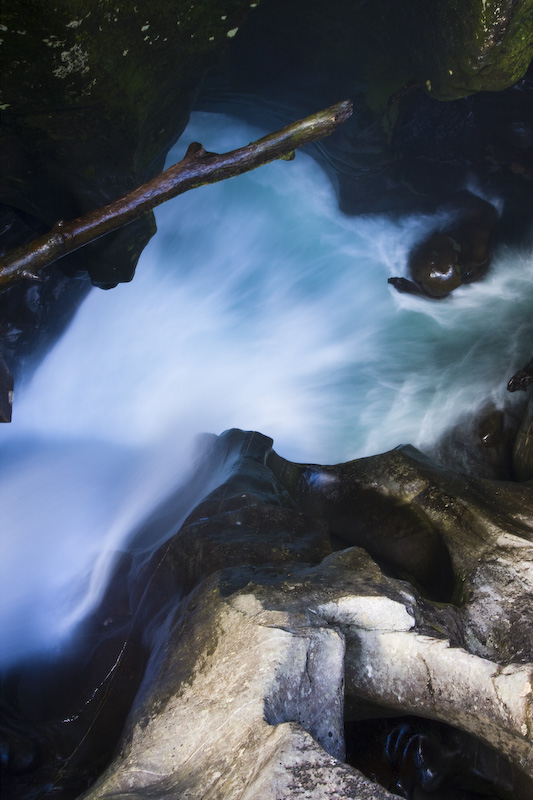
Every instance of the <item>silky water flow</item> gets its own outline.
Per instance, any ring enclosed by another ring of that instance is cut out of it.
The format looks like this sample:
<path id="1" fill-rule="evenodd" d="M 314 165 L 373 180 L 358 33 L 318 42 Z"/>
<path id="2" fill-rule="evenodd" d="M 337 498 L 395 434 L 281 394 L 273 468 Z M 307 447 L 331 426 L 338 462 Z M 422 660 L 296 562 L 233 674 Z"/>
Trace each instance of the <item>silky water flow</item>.
<path id="1" fill-rule="evenodd" d="M 127 548 L 134 531 L 157 504 L 186 477 L 194 460 L 194 438 L 203 431 L 217 433 L 232 427 L 259 431 L 273 438 L 277 452 L 292 461 L 334 463 L 385 451 L 405 442 L 429 449 L 448 428 L 486 400 L 503 403 L 506 377 L 529 359 L 528 344 L 533 332 L 533 247 L 497 250 L 489 275 L 480 283 L 462 287 L 442 303 L 398 293 L 387 284 L 389 276 L 405 274 L 408 249 L 436 225 L 433 215 L 349 217 L 340 212 L 329 179 L 309 156 L 299 151 L 294 162 L 277 162 L 243 176 L 186 193 L 156 210 L 158 232 L 142 254 L 134 280 L 107 292 L 93 289 L 65 334 L 18 390 L 11 425 L 1 426 L 0 501 L 3 513 L 4 546 L 0 569 L 0 664 L 4 666 L 43 650 L 56 649 L 103 594 L 116 551 Z M 167 163 L 181 159 L 189 142 L 197 141 L 220 153 L 257 139 L 263 132 L 225 116 L 196 112 Z M 204 489 L 209 492 L 224 477 L 219 474 Z M 190 497 L 191 508 L 201 498 Z"/>

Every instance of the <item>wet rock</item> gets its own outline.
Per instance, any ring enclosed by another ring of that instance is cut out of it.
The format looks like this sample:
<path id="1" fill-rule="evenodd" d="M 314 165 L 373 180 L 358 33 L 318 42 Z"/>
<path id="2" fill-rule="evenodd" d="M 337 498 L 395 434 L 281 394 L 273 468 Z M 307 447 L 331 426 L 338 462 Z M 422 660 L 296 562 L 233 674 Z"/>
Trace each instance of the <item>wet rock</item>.
<path id="1" fill-rule="evenodd" d="M 27 368 L 37 361 L 64 329 L 89 290 L 90 283 L 86 276 L 68 276 L 54 264 L 48 268 L 44 281 L 40 282 L 24 280 L 6 290 L 0 291 L 0 354 L 4 359 L 16 382 L 23 368 Z M 46 227 L 30 215 L 0 203 L 0 259 L 11 249 L 23 244 L 46 231 Z M 64 261 L 64 266 L 73 265 L 67 257 Z"/>
<path id="2" fill-rule="evenodd" d="M 441 464 L 474 477 L 495 480 L 515 480 L 516 475 L 513 463 L 513 449 L 527 403 L 514 402 L 515 397 L 501 408 L 489 403 L 462 419 L 441 437 L 433 447 L 426 449 L 427 454 Z"/>
<path id="3" fill-rule="evenodd" d="M 522 391 L 526 391 L 528 386 L 533 382 L 533 358 L 524 367 L 516 372 L 509 381 L 507 388 L 509 392 Z"/>
<path id="4" fill-rule="evenodd" d="M 514 443 L 513 452 L 513 463 L 514 475 L 518 481 L 529 481 L 533 480 L 533 394 L 529 399 L 528 405 Z"/>
<path id="5" fill-rule="evenodd" d="M 13 398 L 13 378 L 0 354 L 0 422 L 10 422 L 11 418 Z"/>
<path id="6" fill-rule="evenodd" d="M 137 625 L 144 619 L 146 627 L 150 628 L 150 619 L 157 614 L 164 596 L 181 597 L 187 594 L 205 578 L 224 567 L 245 565 L 279 567 L 300 563 L 318 563 L 331 552 L 330 528 L 322 519 L 315 519 L 301 510 L 265 462 L 272 446 L 272 440 L 258 433 L 243 434 L 239 431 L 228 431 L 211 442 L 204 454 L 207 463 L 221 459 L 230 468 L 221 470 L 222 482 L 195 507 L 169 541 L 165 541 L 136 576 L 136 585 L 131 595 L 133 608 L 137 608 Z"/>
<path id="7" fill-rule="evenodd" d="M 388 282 L 399 291 L 426 296 L 439 299 L 445 297 L 460 285 L 473 282 L 483 277 L 489 267 L 493 250 L 494 231 L 497 219 L 497 212 L 493 205 L 469 192 L 463 192 L 448 205 L 457 218 L 452 224 L 432 233 L 410 252 L 408 262 L 408 270 L 411 280 L 403 278 L 390 278 Z"/>
<path id="8" fill-rule="evenodd" d="M 449 553 L 443 540 L 424 508 L 410 502 L 411 498 L 400 491 L 391 491 L 387 482 L 377 482 L 368 468 L 370 461 L 362 459 L 339 466 L 328 467 L 309 465 L 297 465 L 283 461 L 274 453 L 268 458 L 270 467 L 297 502 L 299 506 L 314 518 L 326 520 L 337 548 L 355 545 L 362 547 L 377 561 L 385 572 L 411 581 L 431 598 L 447 602 L 454 591 L 454 575 Z"/>
<path id="9" fill-rule="evenodd" d="M 441 100 L 450 100 L 479 91 L 498 91 L 516 82 L 524 73 L 530 64 L 533 45 L 533 10 L 527 0 L 520 2 L 489 0 L 481 4 L 473 0 L 446 0 L 428 7 L 423 0 L 417 0 L 409 3 L 396 18 L 400 39 L 404 41 L 406 35 L 411 45 L 409 55 L 414 73 L 420 84 L 424 85 L 429 93 Z"/>
<path id="10" fill-rule="evenodd" d="M 150 557 L 146 529 L 129 557 L 121 560 L 106 600 L 84 627 L 71 662 L 56 669 L 15 670 L 4 689 L 4 701 L 11 700 L 10 759 L 28 772 L 11 774 L 6 797 L 28 798 L 51 791 L 63 800 L 77 797 L 108 761 L 108 766 L 84 798 L 187 796 L 191 798 L 347 798 L 355 796 L 380 800 L 394 796 L 355 766 L 357 742 L 350 738 L 350 764 L 345 763 L 346 726 L 407 715 L 412 718 L 406 748 L 390 750 L 405 785 L 414 771 L 408 742 L 420 743 L 427 768 L 440 764 L 435 785 L 462 774 L 448 746 L 437 752 L 428 741 L 427 719 L 453 727 L 463 748 L 489 748 L 509 766 L 504 772 L 517 800 L 528 800 L 533 773 L 531 729 L 533 641 L 531 635 L 533 497 L 528 485 L 472 479 L 439 466 L 409 447 L 331 467 L 293 464 L 273 452 L 271 440 L 256 433 L 231 432 L 204 440 L 204 458 L 212 460 L 220 480 L 189 513 L 180 510 L 184 523 Z M 446 581 L 454 581 L 448 599 L 432 598 L 430 584 L 440 567 Z M 490 768 L 477 777 L 497 792 Z M 425 567 L 418 550 L 434 551 Z M 164 503 L 154 523 L 171 513 Z M 363 537 L 348 547 L 353 532 Z M 163 530 L 156 524 L 155 541 Z M 30 717 L 40 707 L 38 721 Z"/>
<path id="11" fill-rule="evenodd" d="M 513 470 L 515 478 L 520 481 L 525 481 L 533 479 L 533 396 L 530 395 L 521 423 L 515 438 L 512 456 Z M 515 373 L 509 381 L 507 386 L 508 392 L 526 391 L 533 381 L 533 359 Z"/>
<path id="12" fill-rule="evenodd" d="M 244 0 L 171 6 L 153 1 L 148 8 L 124 3 L 106 10 L 96 1 L 78 7 L 55 4 L 36 7 L 30 16 L 24 4 L 12 3 L 3 15 L 3 49 L 4 55 L 2 152 L 7 168 L 2 171 L 1 200 L 9 206 L 28 214 L 49 228 L 59 219 L 72 219 L 120 196 L 159 172 L 168 150 L 186 126 L 192 101 L 207 71 L 214 65 L 251 7 Z M 87 267 L 94 282 L 105 287 L 131 279 L 139 253 L 155 230 L 151 214 L 93 246 Z"/>

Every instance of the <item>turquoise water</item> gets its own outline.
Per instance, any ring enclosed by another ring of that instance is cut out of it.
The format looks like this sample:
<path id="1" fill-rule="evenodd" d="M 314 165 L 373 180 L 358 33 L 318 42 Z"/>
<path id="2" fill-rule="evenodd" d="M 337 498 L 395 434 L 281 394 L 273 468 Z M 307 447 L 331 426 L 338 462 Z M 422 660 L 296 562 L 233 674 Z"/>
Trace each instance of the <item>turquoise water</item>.
<path id="1" fill-rule="evenodd" d="M 235 427 L 258 430 L 272 437 L 277 452 L 290 460 L 332 463 L 381 452 L 406 442 L 428 449 L 449 426 L 488 398 L 501 405 L 508 377 L 528 360 L 533 333 L 533 247 L 498 251 L 486 281 L 459 289 L 440 304 L 395 292 L 386 282 L 389 276 L 404 274 L 408 249 L 436 223 L 431 216 L 349 218 L 339 212 L 329 180 L 309 157 L 299 152 L 294 162 L 278 162 L 242 177 L 190 192 L 166 204 L 156 213 L 159 231 L 143 254 L 133 281 L 108 292 L 92 291 L 68 330 L 16 395 L 12 424 L 1 428 L 0 491 L 6 542 L 1 568 L 0 633 L 6 660 L 59 641 L 100 596 L 114 552 L 125 544 L 138 523 L 188 471 L 195 434 Z M 198 112 L 169 161 L 179 160 L 192 140 L 220 153 L 245 144 L 264 133 L 227 117 Z"/>

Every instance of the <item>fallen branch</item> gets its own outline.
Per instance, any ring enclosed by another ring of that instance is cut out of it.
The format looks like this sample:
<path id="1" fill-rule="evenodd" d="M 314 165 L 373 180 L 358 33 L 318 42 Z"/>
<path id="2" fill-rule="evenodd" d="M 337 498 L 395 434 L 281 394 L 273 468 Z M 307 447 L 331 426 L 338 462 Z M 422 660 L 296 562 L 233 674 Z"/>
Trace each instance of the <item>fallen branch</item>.
<path id="1" fill-rule="evenodd" d="M 7 287 L 23 279 L 40 280 L 40 271 L 51 263 L 101 237 L 133 221 L 158 205 L 186 191 L 242 174 L 277 159 L 291 159 L 296 148 L 329 135 L 352 115 L 352 103 L 343 101 L 264 137 L 242 148 L 223 154 L 208 153 L 198 142 L 191 144 L 184 159 L 145 184 L 109 204 L 69 222 L 59 221 L 50 232 L 7 254 L 0 264 L 0 288 Z"/>

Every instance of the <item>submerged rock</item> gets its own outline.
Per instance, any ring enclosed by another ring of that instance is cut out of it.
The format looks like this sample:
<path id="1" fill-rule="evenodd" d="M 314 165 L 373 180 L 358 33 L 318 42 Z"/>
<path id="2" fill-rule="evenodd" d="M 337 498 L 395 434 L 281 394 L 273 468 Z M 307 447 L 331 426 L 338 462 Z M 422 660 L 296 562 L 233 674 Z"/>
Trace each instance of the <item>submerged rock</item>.
<path id="1" fill-rule="evenodd" d="M 497 212 L 493 205 L 473 194 L 465 191 L 460 193 L 445 209 L 450 209 L 457 218 L 455 222 L 432 233 L 411 251 L 408 261 L 408 271 L 412 280 L 401 278 L 390 278 L 388 282 L 394 286 L 398 291 L 426 296 L 439 299 L 445 297 L 460 285 L 473 282 L 483 277 L 489 268 L 493 250 L 494 232 L 497 219 Z"/>
<path id="2" fill-rule="evenodd" d="M 531 634 L 533 502 L 531 485 L 478 480 L 440 467 L 409 447 L 335 466 L 301 465 L 288 462 L 272 451 L 272 441 L 261 434 L 232 431 L 203 441 L 204 455 L 184 492 L 207 478 L 211 464 L 221 482 L 188 512 L 178 529 L 150 555 L 147 551 L 151 525 L 157 542 L 175 510 L 183 515 L 183 502 L 167 501 L 140 532 L 132 556 L 122 560 L 107 598 L 79 639 L 74 680 L 64 666 L 56 678 L 21 667 L 10 676 L 2 694 L 9 711 L 6 798 L 77 797 L 101 769 L 105 741 L 109 765 L 83 797 L 144 799 L 174 795 L 199 800 L 269 798 L 392 798 L 399 787 L 368 763 L 387 758 L 408 791 L 423 789 L 433 768 L 433 784 L 462 792 L 473 785 L 470 766 L 454 755 L 457 749 L 476 754 L 476 781 L 494 795 L 525 800 L 531 796 L 533 772 L 531 731 L 533 639 Z M 43 708 L 37 725 L 30 717 L 37 704 Z M 392 747 L 395 737 L 406 737 L 404 747 Z M 435 720 L 442 746 L 435 745 Z M 378 719 L 383 737 L 373 735 Z M 420 745 L 418 761 L 409 754 Z M 407 715 L 406 729 L 396 720 Z"/>

